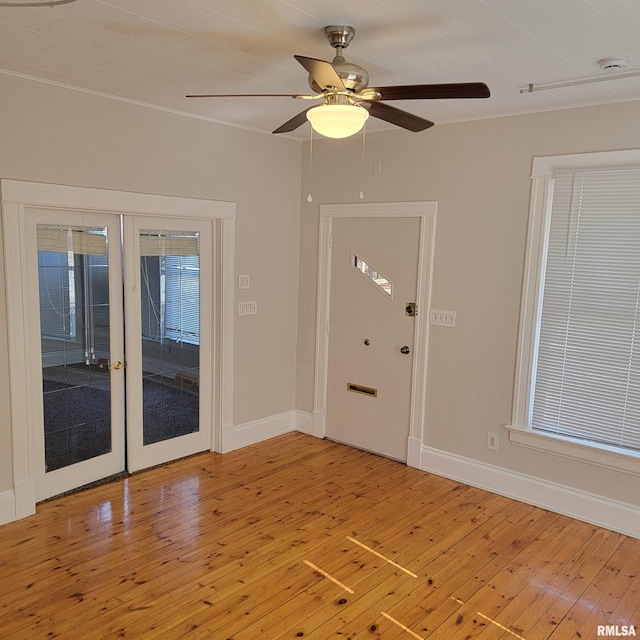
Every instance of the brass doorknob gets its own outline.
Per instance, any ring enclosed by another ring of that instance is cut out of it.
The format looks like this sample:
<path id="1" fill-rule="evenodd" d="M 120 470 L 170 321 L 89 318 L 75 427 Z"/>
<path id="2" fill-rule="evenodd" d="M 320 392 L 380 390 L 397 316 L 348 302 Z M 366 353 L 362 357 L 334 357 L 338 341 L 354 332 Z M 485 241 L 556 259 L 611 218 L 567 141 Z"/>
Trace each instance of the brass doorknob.
<path id="1" fill-rule="evenodd" d="M 107 368 L 110 370 L 120 370 L 124 366 L 122 362 L 120 361 L 116 361 L 111 365 L 109 365 L 108 361 L 103 361 L 99 363 L 99 368 L 103 369 Z"/>

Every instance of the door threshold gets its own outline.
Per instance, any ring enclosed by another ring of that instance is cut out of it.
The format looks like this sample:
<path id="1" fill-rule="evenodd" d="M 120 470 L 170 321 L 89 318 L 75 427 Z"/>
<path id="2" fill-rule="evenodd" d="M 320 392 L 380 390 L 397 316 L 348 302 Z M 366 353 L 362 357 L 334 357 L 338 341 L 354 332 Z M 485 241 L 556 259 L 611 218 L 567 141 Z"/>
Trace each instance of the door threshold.
<path id="1" fill-rule="evenodd" d="M 325 436 L 324 440 L 325 439 L 332 442 L 343 445 L 375 455 L 381 457 L 403 464 L 407 465 L 407 460 L 394 457 L 374 450 L 369 449 L 333 438 Z"/>
<path id="2" fill-rule="evenodd" d="M 57 499 L 71 495 L 109 483 L 119 481 L 145 472 L 159 467 L 171 465 L 172 463 L 201 455 L 209 452 L 207 450 L 196 452 L 170 461 L 164 462 L 132 472 L 125 470 L 96 481 L 75 488 L 40 501 L 35 504 L 39 505 Z"/>
<path id="3" fill-rule="evenodd" d="M 50 501 L 71 495 L 109 483 L 118 481 L 127 478 L 131 475 L 128 471 L 124 471 L 104 478 L 81 486 L 45 499 L 36 503 L 37 505 L 46 503 Z"/>

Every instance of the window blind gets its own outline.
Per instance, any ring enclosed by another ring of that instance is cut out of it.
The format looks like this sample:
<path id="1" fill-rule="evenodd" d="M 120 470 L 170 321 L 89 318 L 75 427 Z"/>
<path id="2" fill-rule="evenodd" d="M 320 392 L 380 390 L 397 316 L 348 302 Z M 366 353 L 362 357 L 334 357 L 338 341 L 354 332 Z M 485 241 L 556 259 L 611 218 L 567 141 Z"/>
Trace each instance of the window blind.
<path id="1" fill-rule="evenodd" d="M 44 225 L 37 225 L 37 249 L 41 252 L 60 252 L 65 253 L 69 252 L 82 255 L 107 255 L 107 241 L 105 229 L 101 228 L 96 229 L 80 227 L 60 227 Z"/>
<path id="2" fill-rule="evenodd" d="M 75 271 L 73 259 L 67 253 L 40 251 L 38 257 L 39 291 L 41 334 L 46 337 L 69 339 L 76 337 L 77 327 L 75 289 Z"/>
<path id="3" fill-rule="evenodd" d="M 82 319 L 78 312 L 80 306 L 86 318 L 90 314 L 94 324 L 100 324 L 108 327 L 109 317 L 106 229 L 102 228 L 47 225 L 39 224 L 36 229 L 36 240 L 38 255 L 39 289 L 41 330 L 43 336 L 68 340 L 76 338 L 78 331 L 82 332 Z"/>
<path id="4" fill-rule="evenodd" d="M 143 283 L 141 300 L 142 312 L 143 335 L 151 339 L 161 341 L 165 338 L 193 344 L 199 344 L 199 326 L 200 312 L 199 291 L 200 283 L 199 260 L 199 234 L 194 232 L 182 232 L 145 230 L 140 235 L 141 275 Z"/>
<path id="5" fill-rule="evenodd" d="M 166 275 L 165 284 L 166 297 L 165 314 L 165 329 L 167 337 L 183 342 L 199 344 L 199 322 L 200 314 L 199 291 L 200 280 L 199 267 L 199 256 L 195 256 L 166 256 L 165 261 L 165 271 Z"/>
<path id="6" fill-rule="evenodd" d="M 140 235 L 140 256 L 197 256 L 199 253 L 199 239 L 197 234 L 178 234 L 174 232 L 160 231 L 143 232 Z"/>
<path id="7" fill-rule="evenodd" d="M 640 450 L 640 169 L 560 172 L 555 177 L 548 239 L 534 377 L 531 429 L 627 449 Z"/>

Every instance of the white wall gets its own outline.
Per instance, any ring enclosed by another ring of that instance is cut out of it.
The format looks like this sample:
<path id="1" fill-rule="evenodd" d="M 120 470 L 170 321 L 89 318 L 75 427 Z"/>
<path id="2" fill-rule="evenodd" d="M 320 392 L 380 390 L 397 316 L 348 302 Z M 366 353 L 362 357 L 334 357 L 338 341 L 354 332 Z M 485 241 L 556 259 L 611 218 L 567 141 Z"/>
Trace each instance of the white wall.
<path id="1" fill-rule="evenodd" d="M 251 274 L 251 289 L 237 294 L 237 299 L 257 299 L 259 315 L 236 318 L 235 329 L 234 423 L 238 425 L 293 410 L 295 398 L 295 363 L 298 278 L 300 143 L 280 137 L 246 131 L 0 73 L 0 178 L 12 179 L 201 198 L 236 202 L 236 272 Z M 8 398 L 5 370 L 0 366 L 0 493 L 11 489 L 10 431 L 7 412 Z M 0 270 L 0 362 L 7 362 L 3 278 Z"/>
<path id="2" fill-rule="evenodd" d="M 312 187 L 313 203 L 306 203 L 308 165 L 303 166 L 300 265 L 297 410 L 312 411 L 316 281 L 319 204 L 358 202 L 362 184 L 366 201 L 438 201 L 432 307 L 458 311 L 456 328 L 431 327 L 428 366 L 426 417 L 422 443 L 446 455 L 453 454 L 491 468 L 510 471 L 639 506 L 638 477 L 560 458 L 510 445 L 504 425 L 510 423 L 529 198 L 532 157 L 538 156 L 640 147 L 640 129 L 637 124 L 639 102 L 437 126 L 418 135 L 400 130 L 367 136 L 365 172 L 362 177 L 360 154 L 363 140 L 358 136 L 342 141 L 314 140 Z M 497 452 L 486 449 L 486 432 L 499 432 L 501 446 Z M 382 175 L 372 175 L 372 160 L 382 160 Z"/>
<path id="3" fill-rule="evenodd" d="M 6 178 L 235 201 L 237 205 L 236 271 L 253 276 L 245 299 L 258 299 L 259 315 L 236 318 L 234 423 L 243 424 L 296 410 L 312 411 L 319 204 L 357 201 L 362 186 L 366 201 L 438 200 L 433 293 L 433 307 L 458 311 L 456 329 L 432 327 L 431 335 L 424 444 L 441 452 L 640 506 L 637 478 L 509 445 L 503 426 L 510 421 L 532 157 L 538 156 L 640 147 L 639 102 L 438 126 L 420 134 L 392 131 L 367 136 L 365 172 L 361 172 L 361 138 L 314 142 L 312 203 L 307 203 L 308 150 L 295 141 L 236 129 L 20 78 L 0 75 L 0 177 Z M 0 493 L 11 489 L 10 431 L 6 372 L 0 366 Z M 3 276 L 0 268 L 0 361 L 7 362 Z M 486 431 L 500 432 L 500 450 L 488 451 L 485 446 Z M 382 160 L 382 175 L 371 175 L 372 160 Z"/>

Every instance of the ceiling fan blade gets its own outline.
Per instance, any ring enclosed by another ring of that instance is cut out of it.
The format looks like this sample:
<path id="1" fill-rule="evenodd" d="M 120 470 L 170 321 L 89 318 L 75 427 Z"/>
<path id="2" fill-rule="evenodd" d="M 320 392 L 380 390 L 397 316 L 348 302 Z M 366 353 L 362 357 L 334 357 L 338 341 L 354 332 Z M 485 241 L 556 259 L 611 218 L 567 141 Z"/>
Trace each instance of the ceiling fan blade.
<path id="1" fill-rule="evenodd" d="M 370 115 L 413 132 L 418 132 L 426 129 L 434 125 L 433 122 L 383 103 L 379 102 L 365 102 L 359 103 L 368 110 Z"/>
<path id="2" fill-rule="evenodd" d="M 330 63 L 322 60 L 296 55 L 294 57 L 307 71 L 319 86 L 323 89 L 334 89 L 342 91 L 347 90 L 337 72 Z"/>
<path id="3" fill-rule="evenodd" d="M 308 121 L 306 115 L 308 111 L 316 106 L 315 104 L 314 106 L 310 107 L 299 113 L 272 132 L 273 134 L 284 133 L 293 131 Z"/>
<path id="4" fill-rule="evenodd" d="M 376 100 L 434 99 L 485 98 L 490 97 L 490 90 L 486 84 L 477 82 L 478 83 L 456 83 L 411 85 L 404 85 L 368 88 L 362 92 L 365 100 L 371 99 Z M 381 97 L 366 98 L 369 92 L 377 92 Z"/>
<path id="5" fill-rule="evenodd" d="M 294 94 L 268 94 L 262 93 L 264 94 L 194 94 L 184 96 L 187 98 L 215 98 L 219 97 L 224 98 L 249 97 L 286 97 L 300 99 L 314 99 L 321 98 L 322 95 L 317 96 Z"/>

